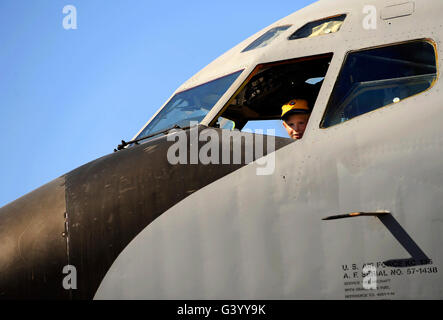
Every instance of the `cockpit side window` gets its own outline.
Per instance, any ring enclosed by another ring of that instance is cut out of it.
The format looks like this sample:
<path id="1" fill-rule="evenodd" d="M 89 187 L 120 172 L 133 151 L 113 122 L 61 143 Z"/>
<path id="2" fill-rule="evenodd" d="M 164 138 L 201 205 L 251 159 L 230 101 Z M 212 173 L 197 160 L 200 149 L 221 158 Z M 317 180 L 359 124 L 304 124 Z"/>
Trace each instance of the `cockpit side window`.
<path id="1" fill-rule="evenodd" d="M 431 41 L 419 40 L 376 48 L 350 52 L 346 58 L 333 90 L 324 115 L 320 127 L 325 128 L 347 121 L 353 118 L 391 104 L 400 102 L 407 98 L 429 89 L 437 79 L 437 68 L 435 48 Z"/>
<path id="2" fill-rule="evenodd" d="M 209 126 L 220 127 L 221 119 L 226 122 L 226 119 L 235 123 L 234 128 L 238 130 L 262 130 L 266 135 L 267 129 L 274 129 L 277 136 L 289 137 L 285 130 L 281 119 L 283 106 L 294 99 L 305 100 L 310 111 L 314 106 L 330 64 L 333 53 L 274 62 L 258 65 L 217 116 Z"/>
<path id="3" fill-rule="evenodd" d="M 336 16 L 316 21 L 308 23 L 293 33 L 288 39 L 291 40 L 314 37 L 327 34 L 334 33 L 339 31 L 346 17 L 346 13 L 342 15 Z"/>

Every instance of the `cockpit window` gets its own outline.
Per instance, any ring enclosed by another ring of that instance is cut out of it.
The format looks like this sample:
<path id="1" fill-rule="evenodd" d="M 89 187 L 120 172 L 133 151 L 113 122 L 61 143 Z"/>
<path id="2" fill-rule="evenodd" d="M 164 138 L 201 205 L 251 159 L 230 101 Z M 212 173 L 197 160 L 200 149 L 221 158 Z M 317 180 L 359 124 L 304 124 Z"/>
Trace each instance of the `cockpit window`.
<path id="1" fill-rule="evenodd" d="M 253 42 L 241 52 L 244 52 L 249 51 L 258 48 L 265 47 L 281 34 L 281 33 L 285 31 L 289 28 L 291 27 L 291 25 L 288 25 L 284 26 L 276 27 L 268 31 Z"/>
<path id="2" fill-rule="evenodd" d="M 234 123 L 237 130 L 253 130 L 260 129 L 265 133 L 269 129 L 275 129 L 275 135 L 288 137 L 281 120 L 282 106 L 294 99 L 306 100 L 309 111 L 313 109 L 330 65 L 333 56 L 332 52 L 325 54 L 267 63 L 258 65 L 240 87 L 238 92 L 234 95 L 208 126 L 221 127 L 221 119 L 227 119 Z M 223 129 L 229 129 L 224 125 Z"/>
<path id="3" fill-rule="evenodd" d="M 223 77 L 176 94 L 165 106 L 140 134 L 135 139 L 139 139 L 154 133 L 167 129 L 176 125 L 183 127 L 189 126 L 192 121 L 200 122 L 202 120 L 229 88 L 241 73 L 242 70 Z"/>
<path id="4" fill-rule="evenodd" d="M 382 107 L 399 102 L 407 98 L 424 91 L 431 87 L 437 79 L 437 66 L 435 48 L 433 44 L 425 40 L 419 40 L 371 49 L 367 49 L 349 53 L 346 59 L 335 85 L 321 124 L 323 129 L 351 119 L 355 117 Z"/>
<path id="5" fill-rule="evenodd" d="M 312 22 L 308 23 L 293 33 L 288 39 L 291 40 L 306 38 L 318 36 L 337 32 L 339 31 L 347 15 L 343 14 L 338 16 L 333 17 Z"/>

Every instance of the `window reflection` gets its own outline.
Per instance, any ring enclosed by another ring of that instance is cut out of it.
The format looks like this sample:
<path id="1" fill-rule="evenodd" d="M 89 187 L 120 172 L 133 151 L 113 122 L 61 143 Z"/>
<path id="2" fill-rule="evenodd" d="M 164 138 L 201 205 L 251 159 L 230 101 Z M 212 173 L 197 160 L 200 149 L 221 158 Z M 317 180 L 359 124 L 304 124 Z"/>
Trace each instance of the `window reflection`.
<path id="1" fill-rule="evenodd" d="M 325 128 L 351 119 L 355 117 L 393 103 L 397 103 L 409 97 L 424 91 L 433 85 L 437 77 L 437 71 L 435 50 L 433 44 L 421 40 L 350 53 L 347 57 L 344 65 L 335 85 L 322 122 L 321 127 Z"/>
<path id="2" fill-rule="evenodd" d="M 274 28 L 268 31 L 263 35 L 257 39 L 242 51 L 243 52 L 249 51 L 258 48 L 265 47 L 281 34 L 283 32 L 287 30 L 290 26 L 291 25 L 286 25 L 288 26 L 282 26 Z"/>
<path id="3" fill-rule="evenodd" d="M 175 125 L 182 127 L 188 127 L 193 121 L 200 122 L 202 120 L 229 88 L 241 73 L 243 71 L 239 71 L 223 77 L 193 88 L 176 94 L 158 114 L 139 135 L 137 139 L 144 137 L 150 134 L 165 130 Z"/>
<path id="4" fill-rule="evenodd" d="M 311 22 L 305 25 L 292 34 L 289 38 L 289 40 L 292 40 L 313 37 L 333 33 L 338 32 L 340 29 L 347 15 L 341 15 L 339 16 L 333 17 L 317 21 Z"/>

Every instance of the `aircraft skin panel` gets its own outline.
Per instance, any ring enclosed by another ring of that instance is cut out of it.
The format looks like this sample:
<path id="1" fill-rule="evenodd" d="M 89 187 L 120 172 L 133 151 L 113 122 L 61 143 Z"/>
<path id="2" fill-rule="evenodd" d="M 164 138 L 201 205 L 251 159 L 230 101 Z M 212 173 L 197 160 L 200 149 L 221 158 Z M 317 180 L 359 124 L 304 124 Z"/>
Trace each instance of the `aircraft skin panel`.
<path id="1" fill-rule="evenodd" d="M 91 299 L 108 269 L 118 255 L 136 235 L 165 211 L 194 192 L 245 165 L 245 158 L 238 164 L 219 165 L 215 164 L 169 164 L 167 156 L 168 150 L 175 142 L 162 137 L 94 161 L 68 174 L 66 178 L 67 209 L 69 216 L 70 260 L 82 277 L 78 277 L 78 287 L 83 289 L 73 291 L 73 298 Z M 284 138 L 276 138 L 276 147 L 280 148 L 292 141 Z M 197 131 L 197 127 L 186 131 L 188 139 L 191 131 Z M 224 148 L 230 144 L 220 142 L 219 148 Z M 245 149 L 249 142 L 243 142 L 242 145 Z M 223 152 L 219 151 L 220 163 Z M 198 127 L 200 133 L 205 127 Z M 254 136 L 253 134 L 243 133 L 243 135 Z M 221 129 L 214 131 L 221 134 Z M 228 154 L 234 150 L 227 149 Z M 200 147 L 205 143 L 200 141 Z"/>
<path id="2" fill-rule="evenodd" d="M 289 299 L 322 298 L 322 292 L 329 298 L 334 298 L 334 292 L 327 287 L 333 283 L 324 271 L 324 257 L 329 255 L 321 238 L 329 236 L 323 234 L 322 212 L 312 213 L 311 205 L 298 200 L 302 174 L 300 164 L 305 158 L 295 150 L 300 151 L 299 145 L 292 144 L 276 152 L 277 172 L 269 176 L 255 176 L 255 164 L 249 165 L 200 190 L 169 210 L 137 236 L 114 262 L 96 294 L 95 299 Z M 293 162 L 281 158 L 287 156 L 290 152 Z"/>
<path id="3" fill-rule="evenodd" d="M 62 288 L 63 266 L 68 265 L 67 242 L 65 224 L 65 177 L 62 176 L 7 205 L 0 208 L 0 299 L 70 299 L 70 292 Z"/>
<path id="4" fill-rule="evenodd" d="M 176 92 L 182 91 L 234 71 L 263 63 L 330 52 L 331 50 L 346 51 L 360 49 L 369 46 L 420 38 L 424 36 L 429 37 L 435 34 L 441 34 L 434 21 L 439 21 L 440 13 L 443 9 L 443 3 L 437 1 L 415 0 L 414 11 L 412 15 L 386 20 L 377 20 L 376 29 L 364 30 L 363 22 L 367 14 L 362 11 L 367 4 L 375 7 L 379 16 L 390 7 L 385 0 L 371 1 L 370 5 L 364 0 L 342 0 L 337 1 L 323 0 L 310 5 L 281 19 L 253 35 L 225 53 L 206 66 L 178 88 Z M 307 23 L 340 14 L 348 14 L 339 32 L 324 36 L 292 40 L 288 40 L 289 36 Z M 292 25 L 289 29 L 265 47 L 245 52 L 241 51 L 252 42 L 267 31 L 275 27 L 283 25 Z M 415 23 L 419 23 L 420 27 L 416 27 Z"/>
<path id="5" fill-rule="evenodd" d="M 168 150 L 175 142 L 162 137 L 98 159 L 80 167 L 0 209 L 0 299 L 47 299 L 92 299 L 102 279 L 117 256 L 136 235 L 165 211 L 201 188 L 238 169 L 250 161 L 244 158 L 244 150 L 252 150 L 252 160 L 259 156 L 253 147 L 257 134 L 237 132 L 239 136 L 251 138 L 241 140 L 242 155 L 238 163 L 222 165 L 214 164 L 169 164 L 167 156 Z M 65 290 L 62 281 L 67 273 L 63 271 L 68 264 L 76 268 L 77 289 Z M 230 147 L 231 142 L 220 138 L 218 143 L 220 164 L 224 153 L 233 158 L 234 149 Z M 200 126 L 184 132 L 189 144 L 197 141 L 200 149 L 206 142 L 190 139 L 191 130 L 197 137 L 206 127 Z M 290 139 L 275 137 L 275 148 L 278 149 L 292 142 Z M 263 154 L 267 153 L 267 142 L 265 138 Z M 221 129 L 210 129 L 221 136 Z"/>
<path id="6" fill-rule="evenodd" d="M 256 176 L 254 162 L 201 189 L 171 208 L 146 228 L 129 244 L 112 265 L 95 295 L 96 299 L 381 299 L 443 299 L 442 278 L 443 258 L 441 250 L 443 225 L 443 195 L 441 161 L 443 154 L 443 138 L 441 130 L 441 102 L 439 98 L 441 83 L 437 82 L 434 89 L 328 129 L 313 131 L 304 138 L 275 152 L 276 172 L 268 176 Z M 363 266 L 369 262 L 376 266 L 378 290 L 363 290 Z M 391 213 L 384 217 L 366 216 L 324 221 L 324 217 L 355 212 L 374 212 L 385 209 Z"/>

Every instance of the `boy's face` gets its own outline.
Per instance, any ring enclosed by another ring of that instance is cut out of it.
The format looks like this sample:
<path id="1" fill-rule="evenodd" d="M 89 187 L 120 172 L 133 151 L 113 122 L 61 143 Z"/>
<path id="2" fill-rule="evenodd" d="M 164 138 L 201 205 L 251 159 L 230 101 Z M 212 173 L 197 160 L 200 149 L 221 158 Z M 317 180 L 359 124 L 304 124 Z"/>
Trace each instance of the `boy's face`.
<path id="1" fill-rule="evenodd" d="M 306 128 L 310 114 L 290 114 L 283 122 L 283 124 L 289 135 L 292 139 L 297 140 L 302 138 Z"/>

